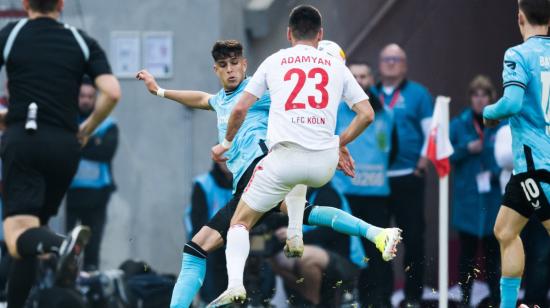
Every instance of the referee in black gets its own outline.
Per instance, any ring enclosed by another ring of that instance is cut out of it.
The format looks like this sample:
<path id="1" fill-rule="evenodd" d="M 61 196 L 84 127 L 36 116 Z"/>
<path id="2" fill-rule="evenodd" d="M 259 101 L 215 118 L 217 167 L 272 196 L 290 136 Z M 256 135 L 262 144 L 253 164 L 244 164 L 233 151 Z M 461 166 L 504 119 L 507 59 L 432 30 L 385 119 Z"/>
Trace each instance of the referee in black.
<path id="1" fill-rule="evenodd" d="M 7 126 L 2 142 L 1 152 L 3 184 L 3 219 L 5 239 L 10 255 L 15 259 L 8 280 L 8 307 L 15 308 L 23 306 L 34 283 L 37 256 L 51 252 L 57 259 L 55 282 L 58 287 L 72 287 L 78 271 L 76 262 L 90 235 L 90 228 L 77 226 L 66 238 L 48 230 L 47 224 L 50 218 L 55 215 L 76 171 L 80 156 L 80 149 L 87 139 L 112 110 L 121 96 L 119 82 L 112 74 L 106 55 L 96 41 L 77 29 L 59 22 L 59 17 L 64 5 L 64 0 L 22 0 L 28 18 L 9 24 L 0 31 L 0 65 L 6 67 L 10 97 L 8 111 L 4 118 Z M 99 91 L 96 108 L 84 123 L 78 126 L 78 98 L 80 86 L 84 75 L 90 76 Z"/>

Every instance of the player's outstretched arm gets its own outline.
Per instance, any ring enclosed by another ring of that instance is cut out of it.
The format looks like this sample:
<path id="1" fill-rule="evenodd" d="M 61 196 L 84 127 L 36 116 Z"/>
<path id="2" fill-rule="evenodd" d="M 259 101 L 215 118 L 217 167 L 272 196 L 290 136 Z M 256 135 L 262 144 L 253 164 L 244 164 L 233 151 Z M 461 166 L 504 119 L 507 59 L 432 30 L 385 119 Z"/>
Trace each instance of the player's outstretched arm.
<path id="1" fill-rule="evenodd" d="M 348 127 L 340 135 L 340 146 L 342 147 L 347 145 L 361 134 L 374 120 L 375 115 L 371 105 L 368 100 L 364 100 L 353 105 L 352 109 L 356 114 L 356 115 Z"/>
<path id="2" fill-rule="evenodd" d="M 498 125 L 498 121 L 511 116 L 521 111 L 522 107 L 523 98 L 525 90 L 521 86 L 511 85 L 505 88 L 504 93 L 502 98 L 494 104 L 489 106 L 485 107 L 483 113 L 484 121 L 489 127 Z"/>
<path id="3" fill-rule="evenodd" d="M 97 77 L 94 82 L 99 92 L 94 110 L 90 116 L 80 125 L 79 134 L 79 138 L 83 147 L 86 143 L 88 138 L 102 122 L 112 111 L 120 99 L 121 95 L 120 85 L 119 82 L 115 76 L 110 74 L 104 74 Z"/>
<path id="4" fill-rule="evenodd" d="M 190 108 L 208 110 L 212 109 L 208 101 L 212 95 L 208 93 L 200 91 L 180 90 L 170 90 L 162 89 L 163 94 L 161 96 L 168 99 L 175 101 L 181 104 Z M 154 77 L 146 70 L 142 70 L 136 74 L 136 79 L 144 81 L 145 85 L 151 94 L 155 95 L 159 95 L 159 89 L 161 89 L 157 83 Z"/>

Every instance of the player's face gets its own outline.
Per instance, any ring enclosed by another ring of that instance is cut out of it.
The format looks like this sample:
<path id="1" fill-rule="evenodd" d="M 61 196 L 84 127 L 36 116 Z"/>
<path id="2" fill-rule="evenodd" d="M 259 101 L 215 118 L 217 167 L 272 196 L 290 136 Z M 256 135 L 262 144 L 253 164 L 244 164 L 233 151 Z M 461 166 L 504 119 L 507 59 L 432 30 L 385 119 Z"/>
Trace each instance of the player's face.
<path id="1" fill-rule="evenodd" d="M 406 57 L 402 50 L 395 48 L 386 48 L 380 55 L 379 63 L 379 67 L 380 73 L 382 77 L 391 78 L 401 78 L 405 77 L 407 67 L 406 62 Z"/>
<path id="2" fill-rule="evenodd" d="M 90 85 L 82 85 L 80 89 L 79 100 L 79 108 L 82 113 L 88 113 L 92 111 L 94 109 L 96 97 L 96 91 L 94 87 Z"/>
<path id="3" fill-rule="evenodd" d="M 486 90 L 481 89 L 477 89 L 472 93 L 470 98 L 471 102 L 471 106 L 475 114 L 479 115 L 482 114 L 484 107 L 485 107 L 490 104 L 490 97 Z"/>
<path id="4" fill-rule="evenodd" d="M 238 87 L 240 83 L 244 80 L 245 75 L 247 66 L 247 62 L 245 58 L 241 57 L 229 57 L 231 58 L 220 59 L 215 62 L 214 69 L 216 74 L 220 80 L 224 89 L 227 90 L 233 90 Z"/>
<path id="5" fill-rule="evenodd" d="M 353 64 L 349 66 L 349 68 L 356 80 L 362 88 L 366 90 L 367 89 L 371 86 L 374 85 L 374 79 L 371 72 L 370 68 L 366 65 L 357 64 Z"/>

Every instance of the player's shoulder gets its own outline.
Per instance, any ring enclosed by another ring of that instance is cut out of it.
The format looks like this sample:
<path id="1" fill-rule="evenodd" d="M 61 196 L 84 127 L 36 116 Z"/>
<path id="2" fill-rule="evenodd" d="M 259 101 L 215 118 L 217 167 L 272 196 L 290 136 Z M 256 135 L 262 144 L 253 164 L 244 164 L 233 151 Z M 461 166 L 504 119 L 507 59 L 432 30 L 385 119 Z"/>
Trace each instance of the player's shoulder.
<path id="1" fill-rule="evenodd" d="M 225 90 L 222 88 L 216 93 L 211 96 L 208 101 L 210 105 L 213 109 L 217 109 L 216 108 L 224 98 L 225 96 Z"/>
<path id="2" fill-rule="evenodd" d="M 9 35 L 15 27 L 16 25 L 19 21 L 12 21 L 14 22 L 10 22 L 0 29 L 0 42 L 3 44 L 7 39 Z"/>
<path id="3" fill-rule="evenodd" d="M 512 60 L 517 61 L 522 60 L 530 54 L 532 50 L 532 41 L 528 40 L 527 41 L 521 44 L 513 46 L 509 48 L 505 51 L 504 58 L 506 60 Z"/>

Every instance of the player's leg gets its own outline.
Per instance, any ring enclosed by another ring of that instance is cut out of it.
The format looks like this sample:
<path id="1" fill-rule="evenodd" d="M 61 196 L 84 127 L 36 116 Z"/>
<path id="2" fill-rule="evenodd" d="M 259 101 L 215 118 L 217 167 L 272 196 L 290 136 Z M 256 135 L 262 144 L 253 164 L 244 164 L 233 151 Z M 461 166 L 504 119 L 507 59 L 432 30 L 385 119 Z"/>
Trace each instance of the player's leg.
<path id="1" fill-rule="evenodd" d="M 230 226 L 230 222 L 236 210 L 242 194 L 254 172 L 256 166 L 262 157 L 258 157 L 252 162 L 237 184 L 236 192 L 230 201 L 212 217 L 206 225 L 202 227 L 192 239 L 185 245 L 182 257 L 182 264 L 180 273 L 172 294 L 171 307 L 186 308 L 190 306 L 194 298 L 198 293 L 205 278 L 208 253 L 212 252 L 223 246 Z"/>
<path id="2" fill-rule="evenodd" d="M 383 255 L 384 260 L 388 261 L 394 258 L 397 251 L 397 245 L 401 240 L 401 230 L 397 228 L 383 228 L 375 226 L 344 211 L 335 207 L 314 205 L 309 205 L 305 208 L 304 217 L 304 224 L 309 225 L 327 227 L 343 234 L 365 238 L 376 245 L 378 249 Z"/>
<path id="3" fill-rule="evenodd" d="M 257 166 L 231 220 L 231 225 L 227 234 L 226 249 L 226 258 L 228 277 L 228 289 L 215 300 L 208 305 L 208 307 L 219 307 L 235 302 L 243 302 L 246 298 L 246 292 L 243 281 L 245 263 L 250 250 L 249 231 L 264 214 L 279 204 L 296 184 L 293 180 L 303 168 L 295 159 L 289 160 L 289 150 L 283 146 L 276 146 Z"/>
<path id="4" fill-rule="evenodd" d="M 284 201 L 287 206 L 288 217 L 287 240 L 284 248 L 284 252 L 287 257 L 301 257 L 303 253 L 304 249 L 302 227 L 304 216 L 304 209 L 306 202 L 307 186 L 300 184 L 294 187 L 286 196 Z"/>
<path id="5" fill-rule="evenodd" d="M 250 250 L 249 230 L 254 226 L 266 211 L 261 211 L 251 208 L 242 198 L 231 221 L 231 226 L 227 234 L 226 249 L 226 259 L 228 279 L 228 288 L 222 294 L 206 307 L 218 307 L 227 305 L 236 302 L 243 302 L 246 298 L 246 291 L 244 287 L 244 269 Z"/>
<path id="6" fill-rule="evenodd" d="M 516 303 L 521 282 L 521 277 L 523 273 L 525 258 L 523 246 L 521 239 L 519 235 L 528 220 L 510 207 L 502 206 L 499 211 L 494 228 L 494 232 L 500 246 L 501 255 L 502 273 L 500 282 L 501 290 L 501 308 L 507 308 L 516 307 Z"/>
<path id="7" fill-rule="evenodd" d="M 234 213 L 236 203 L 239 199 L 233 198 L 224 208 L 220 209 L 207 225 L 202 227 L 188 243 L 184 246 L 182 258 L 181 270 L 173 290 L 170 306 L 172 308 L 186 308 L 190 306 L 194 298 L 198 293 L 205 279 L 208 253 L 214 251 L 223 246 L 224 241 L 223 236 L 227 232 L 232 214 Z"/>

